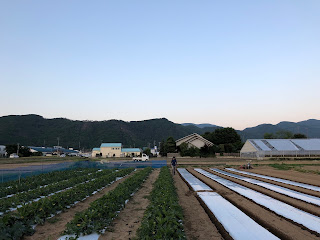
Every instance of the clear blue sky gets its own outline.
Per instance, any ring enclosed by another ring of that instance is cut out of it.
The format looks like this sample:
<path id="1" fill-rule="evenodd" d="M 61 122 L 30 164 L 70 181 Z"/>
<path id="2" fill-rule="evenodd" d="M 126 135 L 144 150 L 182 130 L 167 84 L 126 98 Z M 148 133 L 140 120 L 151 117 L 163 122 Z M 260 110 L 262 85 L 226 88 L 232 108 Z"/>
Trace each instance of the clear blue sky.
<path id="1" fill-rule="evenodd" d="M 313 118 L 320 119 L 320 0 L 271 0 L 189 1 L 185 0 L 165 1 L 82 1 L 78 0 L 28 1 L 1 0 L 0 5 L 0 68 L 1 100 L 0 115 L 23 114 L 35 113 L 48 118 L 59 117 L 82 120 L 98 120 L 121 119 L 127 121 L 165 117 L 174 122 L 209 123 L 241 129 L 263 123 L 277 123 L 282 120 L 297 121 Z"/>

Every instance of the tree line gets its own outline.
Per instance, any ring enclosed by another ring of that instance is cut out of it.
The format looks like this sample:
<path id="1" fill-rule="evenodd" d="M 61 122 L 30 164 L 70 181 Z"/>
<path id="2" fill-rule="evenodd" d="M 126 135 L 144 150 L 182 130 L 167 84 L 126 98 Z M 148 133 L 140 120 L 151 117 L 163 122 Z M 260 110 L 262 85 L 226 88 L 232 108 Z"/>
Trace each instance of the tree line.
<path id="1" fill-rule="evenodd" d="M 188 156 L 193 157 L 197 156 L 204 157 L 214 157 L 217 152 L 221 154 L 226 153 L 230 153 L 239 152 L 243 145 L 240 135 L 236 131 L 236 130 L 230 127 L 225 128 L 218 128 L 211 132 L 206 132 L 201 136 L 208 140 L 214 144 L 213 146 L 209 146 L 205 145 L 201 148 L 193 147 L 194 146 L 189 147 L 187 143 L 183 143 L 176 147 L 176 143 L 173 137 L 169 137 L 166 141 L 162 140 L 160 147 L 160 155 L 165 157 L 169 153 L 179 152 L 181 156 Z"/>

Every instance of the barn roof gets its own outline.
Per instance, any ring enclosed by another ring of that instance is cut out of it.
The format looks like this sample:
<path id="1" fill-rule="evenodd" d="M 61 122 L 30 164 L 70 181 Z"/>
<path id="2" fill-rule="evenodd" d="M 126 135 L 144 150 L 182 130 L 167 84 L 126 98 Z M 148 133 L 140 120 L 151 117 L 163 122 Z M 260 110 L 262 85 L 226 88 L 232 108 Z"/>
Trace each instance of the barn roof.
<path id="1" fill-rule="evenodd" d="M 253 145 L 256 150 L 261 151 L 320 151 L 320 139 L 248 139 L 249 142 Z"/>

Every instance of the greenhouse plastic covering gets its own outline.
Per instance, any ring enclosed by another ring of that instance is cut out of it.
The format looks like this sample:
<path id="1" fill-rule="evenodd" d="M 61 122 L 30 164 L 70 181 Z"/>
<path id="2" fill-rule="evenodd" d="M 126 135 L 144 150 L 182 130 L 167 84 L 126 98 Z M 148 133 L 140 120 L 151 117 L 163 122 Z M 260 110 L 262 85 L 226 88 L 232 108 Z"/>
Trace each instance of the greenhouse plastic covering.
<path id="1" fill-rule="evenodd" d="M 178 171 L 181 175 L 190 185 L 194 191 L 208 191 L 213 190 L 199 179 L 195 177 L 185 169 L 183 168 L 178 168 Z"/>
<path id="2" fill-rule="evenodd" d="M 271 233 L 261 226 L 232 204 L 217 193 L 213 192 L 197 192 L 198 195 L 207 206 L 210 210 L 215 216 L 218 221 L 222 224 L 224 228 L 234 240 L 262 240 L 266 239 L 271 240 L 279 239 Z"/>
<path id="3" fill-rule="evenodd" d="M 320 198 L 310 195 L 306 194 L 296 191 L 283 187 L 269 183 L 246 177 L 230 173 L 217 169 L 210 169 L 221 174 L 235 178 L 241 180 L 260 186 L 278 193 L 286 195 L 290 197 L 304 201 L 310 203 L 320 206 Z"/>
<path id="4" fill-rule="evenodd" d="M 253 190 L 248 188 L 241 185 L 225 179 L 213 174 L 201 169 L 197 168 L 196 171 L 213 180 L 228 188 L 237 193 L 253 201 L 278 214 L 279 215 L 284 217 L 304 226 L 309 229 L 318 233 L 320 233 L 320 218 L 316 216 L 309 213 L 305 212 L 290 205 L 282 202 L 266 195 Z"/>
<path id="5" fill-rule="evenodd" d="M 243 171 L 238 170 L 231 168 L 225 168 L 228 170 L 244 174 L 249 175 L 266 179 L 287 184 L 304 188 L 309 189 L 311 190 L 320 192 L 320 187 L 307 184 L 284 179 L 273 177 L 268 176 L 254 173 Z"/>

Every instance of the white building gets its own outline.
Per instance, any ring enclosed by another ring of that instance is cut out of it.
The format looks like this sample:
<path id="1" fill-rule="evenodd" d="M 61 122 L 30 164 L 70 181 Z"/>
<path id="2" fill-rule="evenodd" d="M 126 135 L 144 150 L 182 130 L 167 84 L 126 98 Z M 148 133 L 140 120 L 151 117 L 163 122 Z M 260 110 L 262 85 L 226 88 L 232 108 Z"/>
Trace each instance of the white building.
<path id="1" fill-rule="evenodd" d="M 176 141 L 176 146 L 178 146 L 183 143 L 187 143 L 188 144 L 188 148 L 193 147 L 199 148 L 199 149 L 205 146 L 206 145 L 209 147 L 213 146 L 214 144 L 201 136 L 199 134 L 195 133 L 192 134 L 187 136 L 186 136 L 177 140 Z"/>
<path id="2" fill-rule="evenodd" d="M 240 157 L 247 158 L 255 158 L 262 159 L 266 157 L 303 157 L 320 156 L 320 139 L 248 139 L 245 143 L 240 152 Z"/>
<path id="3" fill-rule="evenodd" d="M 101 148 L 93 148 L 92 153 L 92 157 L 95 157 L 100 156 L 105 158 L 110 157 L 134 157 L 140 155 L 141 151 L 141 149 L 137 148 L 122 148 L 122 144 L 120 143 L 102 143 L 100 147 Z"/>

